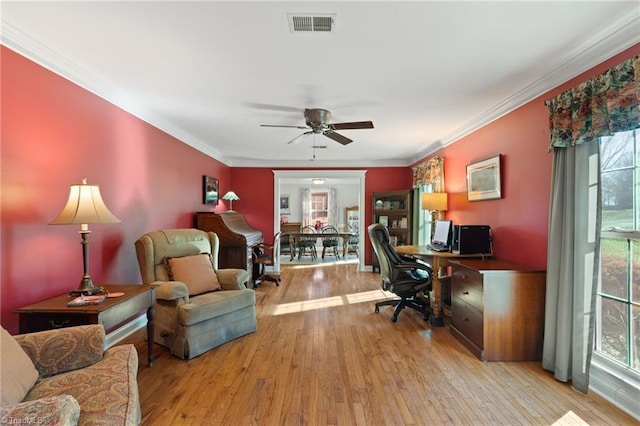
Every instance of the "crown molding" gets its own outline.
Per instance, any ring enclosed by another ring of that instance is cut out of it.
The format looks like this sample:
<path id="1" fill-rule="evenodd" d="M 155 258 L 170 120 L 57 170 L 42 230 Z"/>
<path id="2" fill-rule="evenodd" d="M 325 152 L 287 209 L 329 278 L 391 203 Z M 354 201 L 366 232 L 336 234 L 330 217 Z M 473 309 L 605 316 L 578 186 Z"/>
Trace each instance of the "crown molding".
<path id="1" fill-rule="evenodd" d="M 105 82 L 99 80 L 93 75 L 66 58 L 43 45 L 4 20 L 0 19 L 0 43 L 64 78 L 133 115 L 138 118 L 172 136 L 180 141 L 209 156 L 227 165 L 229 160 L 221 153 L 183 129 L 170 123 L 147 110 L 133 98 L 124 92 Z"/>
<path id="2" fill-rule="evenodd" d="M 569 59 L 559 66 L 537 80 L 526 86 L 489 110 L 460 127 L 439 140 L 428 142 L 426 148 L 417 153 L 415 158 L 423 158 L 435 152 L 439 149 L 455 142 L 559 86 L 640 42 L 640 7 L 634 12 L 629 14 L 614 22 L 610 26 L 579 45 L 566 55 Z"/>
<path id="3" fill-rule="evenodd" d="M 606 29 L 597 33 L 567 54 L 568 60 L 539 79 L 526 86 L 489 110 L 464 124 L 439 140 L 426 142 L 424 148 L 409 158 L 388 160 L 351 162 L 324 160 L 294 160 L 270 161 L 269 167 L 299 167 L 310 168 L 343 167 L 404 167 L 415 163 L 416 158 L 423 158 L 451 144 L 503 116 L 628 48 L 640 42 L 640 10 L 636 10 L 613 23 Z M 105 82 L 100 80 L 77 65 L 33 39 L 0 18 L 0 43 L 133 115 L 174 137 L 184 143 L 230 167 L 265 167 L 264 160 L 228 157 L 185 130 L 166 121 L 147 110 L 130 96 Z"/>

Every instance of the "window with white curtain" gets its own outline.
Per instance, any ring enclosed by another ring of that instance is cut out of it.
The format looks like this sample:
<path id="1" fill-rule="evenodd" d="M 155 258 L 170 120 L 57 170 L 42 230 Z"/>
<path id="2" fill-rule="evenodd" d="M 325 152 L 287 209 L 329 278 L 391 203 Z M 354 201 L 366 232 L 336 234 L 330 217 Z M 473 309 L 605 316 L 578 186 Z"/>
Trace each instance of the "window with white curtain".
<path id="1" fill-rule="evenodd" d="M 310 224 L 314 226 L 317 222 L 321 222 L 321 226 L 327 225 L 329 216 L 329 196 L 328 192 L 312 192 L 310 199 L 310 207 L 309 211 L 310 217 Z"/>

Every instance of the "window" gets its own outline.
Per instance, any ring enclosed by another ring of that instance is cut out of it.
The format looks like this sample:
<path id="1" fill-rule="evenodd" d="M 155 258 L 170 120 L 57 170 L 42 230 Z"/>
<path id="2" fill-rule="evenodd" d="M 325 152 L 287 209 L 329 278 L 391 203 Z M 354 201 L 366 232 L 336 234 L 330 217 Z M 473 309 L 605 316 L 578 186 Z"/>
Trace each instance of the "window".
<path id="1" fill-rule="evenodd" d="M 416 192 L 418 193 L 415 204 L 415 214 L 418 219 L 417 224 L 417 245 L 426 245 L 431 242 L 432 226 L 432 213 L 427 210 L 422 210 L 421 205 L 422 194 L 434 192 L 433 184 L 423 184 Z"/>
<path id="2" fill-rule="evenodd" d="M 328 224 L 329 209 L 328 207 L 329 201 L 328 192 L 317 192 L 311 194 L 310 222 L 313 226 L 320 221 L 320 227 L 324 226 Z"/>
<path id="3" fill-rule="evenodd" d="M 600 164 L 602 211 L 602 224 L 600 254 L 600 269 L 601 273 L 597 297 L 595 348 L 598 353 L 640 373 L 640 184 L 640 128 L 600 139 Z"/>

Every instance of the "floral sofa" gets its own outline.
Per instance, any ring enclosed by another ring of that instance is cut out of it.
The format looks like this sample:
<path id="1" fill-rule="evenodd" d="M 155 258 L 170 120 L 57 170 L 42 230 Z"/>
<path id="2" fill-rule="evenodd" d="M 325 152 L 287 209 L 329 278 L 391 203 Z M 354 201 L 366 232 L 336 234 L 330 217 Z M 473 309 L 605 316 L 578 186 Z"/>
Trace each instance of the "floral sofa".
<path id="1" fill-rule="evenodd" d="M 0 424 L 76 425 L 136 425 L 140 423 L 140 407 L 137 382 L 138 356 L 135 347 L 129 344 L 116 346 L 104 351 L 105 333 L 102 325 L 88 325 L 12 336 L 2 327 L 1 356 L 0 362 L 2 386 L 1 390 Z"/>

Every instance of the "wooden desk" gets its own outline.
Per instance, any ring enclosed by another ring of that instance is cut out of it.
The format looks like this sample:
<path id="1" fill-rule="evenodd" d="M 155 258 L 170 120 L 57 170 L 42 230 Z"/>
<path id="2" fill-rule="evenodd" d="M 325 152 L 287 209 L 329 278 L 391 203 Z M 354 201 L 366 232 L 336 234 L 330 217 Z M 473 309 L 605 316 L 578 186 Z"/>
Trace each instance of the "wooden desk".
<path id="1" fill-rule="evenodd" d="M 452 304 L 451 333 L 479 359 L 485 361 L 538 361 L 542 359 L 546 278 L 546 272 L 540 269 L 499 260 L 452 260 Z"/>
<path id="2" fill-rule="evenodd" d="M 433 314 L 430 318 L 430 325 L 439 327 L 444 326 L 444 321 L 441 315 L 441 301 L 442 289 L 441 280 L 445 277 L 449 278 L 446 269 L 449 263 L 449 259 L 470 258 L 488 258 L 492 256 L 492 253 L 480 254 L 467 254 L 461 255 L 450 252 L 436 252 L 431 250 L 426 246 L 408 245 L 394 247 L 399 254 L 411 255 L 420 258 L 426 258 L 431 265 L 434 272 L 433 283 Z"/>
<path id="3" fill-rule="evenodd" d="M 15 312 L 19 314 L 19 330 L 20 334 L 81 325 L 102 324 L 106 334 L 133 320 L 141 313 L 146 311 L 147 319 L 147 334 L 148 358 L 149 366 L 153 364 L 153 359 L 155 287 L 147 284 L 141 285 L 104 285 L 105 290 L 111 293 L 124 292 L 123 296 L 106 299 L 103 303 L 96 305 L 78 306 L 70 307 L 66 304 L 73 298 L 66 294 L 17 309 Z"/>
<path id="4" fill-rule="evenodd" d="M 295 249 L 297 245 L 297 241 L 299 237 L 316 238 L 342 238 L 343 242 L 343 258 L 346 258 L 348 247 L 347 239 L 351 236 L 355 236 L 356 234 L 347 232 L 327 233 L 316 233 L 288 232 L 282 234 L 288 237 L 289 242 L 290 256 L 291 254 L 290 260 L 293 261 L 295 257 Z"/>

